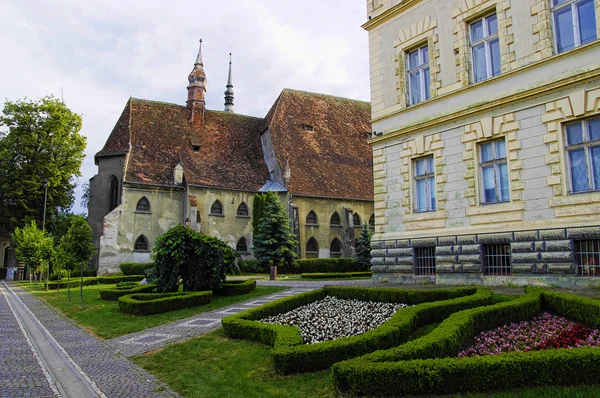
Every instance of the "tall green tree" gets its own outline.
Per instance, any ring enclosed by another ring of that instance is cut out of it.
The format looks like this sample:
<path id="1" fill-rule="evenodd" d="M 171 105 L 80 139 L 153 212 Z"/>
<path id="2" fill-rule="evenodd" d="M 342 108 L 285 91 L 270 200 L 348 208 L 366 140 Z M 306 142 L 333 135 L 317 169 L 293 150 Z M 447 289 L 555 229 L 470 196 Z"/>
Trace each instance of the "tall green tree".
<path id="1" fill-rule="evenodd" d="M 366 271 L 370 270 L 371 264 L 371 239 L 372 235 L 370 230 L 368 224 L 364 223 L 361 228 L 360 237 L 356 241 L 356 256 L 353 260 L 354 264 L 359 264 L 362 269 Z"/>
<path id="2" fill-rule="evenodd" d="M 95 247 L 92 242 L 92 229 L 83 216 L 78 216 L 73 219 L 67 233 L 61 239 L 59 250 L 61 254 L 61 258 L 65 263 L 65 268 L 67 269 L 69 278 L 72 270 L 79 270 L 81 280 L 80 289 L 80 297 L 82 310 L 84 308 L 83 295 L 83 270 L 87 268 L 88 262 L 95 252 Z M 69 299 L 70 301 L 70 287 L 68 282 Z"/>
<path id="3" fill-rule="evenodd" d="M 276 193 L 270 191 L 262 196 L 262 213 L 260 217 L 256 222 L 256 226 L 253 230 L 253 254 L 261 264 L 269 264 L 273 266 L 279 266 L 282 262 L 293 267 L 293 261 L 296 257 L 296 241 L 290 227 L 290 220 L 283 207 Z"/>
<path id="4" fill-rule="evenodd" d="M 53 254 L 53 240 L 51 236 L 37 227 L 34 221 L 22 228 L 16 228 L 11 237 L 15 243 L 15 251 L 17 259 L 25 264 L 29 272 L 39 273 L 41 276 L 49 265 L 49 261 Z"/>
<path id="5" fill-rule="evenodd" d="M 83 124 L 81 117 L 73 112 L 61 101 L 50 96 L 35 100 L 7 101 L 0 116 L 0 153 L 0 223 L 10 230 L 26 225 L 33 219 L 41 226 L 45 185 L 48 185 L 47 204 L 47 224 L 52 223 L 53 216 L 59 211 L 68 209 L 72 206 L 75 186 L 75 177 L 81 175 L 79 170 L 83 160 L 87 140 L 79 133 Z"/>

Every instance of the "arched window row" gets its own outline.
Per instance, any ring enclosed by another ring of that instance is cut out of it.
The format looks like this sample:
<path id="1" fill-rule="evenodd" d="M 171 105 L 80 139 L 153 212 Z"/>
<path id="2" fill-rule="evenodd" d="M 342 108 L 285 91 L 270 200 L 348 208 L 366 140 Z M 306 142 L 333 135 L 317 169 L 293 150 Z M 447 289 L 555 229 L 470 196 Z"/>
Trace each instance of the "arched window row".
<path id="1" fill-rule="evenodd" d="M 358 227 L 361 226 L 361 219 L 358 213 L 354 213 L 353 216 L 353 225 L 354 227 Z"/>
<path id="2" fill-rule="evenodd" d="M 340 213 L 334 212 L 331 217 L 330 220 L 330 226 L 341 226 L 341 218 L 339 214 Z"/>
<path id="3" fill-rule="evenodd" d="M 238 207 L 236 215 L 239 217 L 248 217 L 249 215 L 249 210 L 247 205 L 243 202 L 238 206 Z"/>
<path id="4" fill-rule="evenodd" d="M 142 197 L 138 202 L 136 206 L 136 211 L 139 212 L 149 212 L 151 211 L 150 207 L 150 203 L 148 199 L 146 197 Z"/>
<path id="5" fill-rule="evenodd" d="M 144 235 L 140 235 L 135 242 L 134 247 L 134 251 L 149 251 L 149 243 L 147 239 Z"/>
<path id="6" fill-rule="evenodd" d="M 210 210 L 210 214 L 213 215 L 223 215 L 223 207 L 222 203 L 218 200 L 216 200 L 212 205 Z"/>
<path id="7" fill-rule="evenodd" d="M 306 224 L 309 225 L 318 225 L 318 218 L 315 212 L 311 210 L 308 214 L 306 218 Z"/>
<path id="8" fill-rule="evenodd" d="M 319 250 L 319 246 L 317 240 L 313 237 L 311 237 L 308 241 L 306 245 L 306 258 L 318 258 Z"/>

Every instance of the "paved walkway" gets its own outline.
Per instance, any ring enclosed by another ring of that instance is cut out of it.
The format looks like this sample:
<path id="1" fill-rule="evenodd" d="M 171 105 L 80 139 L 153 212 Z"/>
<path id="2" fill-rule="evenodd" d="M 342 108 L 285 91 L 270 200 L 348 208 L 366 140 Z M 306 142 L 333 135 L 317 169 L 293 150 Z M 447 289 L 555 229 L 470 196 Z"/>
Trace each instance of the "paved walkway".
<path id="1" fill-rule="evenodd" d="M 117 354 L 108 346 L 58 313 L 14 283 L 0 282 L 0 333 L 3 337 L 3 344 L 0 350 L 0 397 L 7 397 L 107 397 L 173 397 L 178 395 L 153 376 Z"/>

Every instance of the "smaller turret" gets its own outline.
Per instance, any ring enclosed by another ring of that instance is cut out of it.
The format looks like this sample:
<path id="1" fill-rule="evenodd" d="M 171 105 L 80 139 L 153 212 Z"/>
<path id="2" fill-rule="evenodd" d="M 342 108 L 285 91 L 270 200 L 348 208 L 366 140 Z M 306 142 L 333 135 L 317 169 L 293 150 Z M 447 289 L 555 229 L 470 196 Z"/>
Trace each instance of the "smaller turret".
<path id="1" fill-rule="evenodd" d="M 200 39 L 200 46 L 196 61 L 193 69 L 188 77 L 189 84 L 187 88 L 188 92 L 187 107 L 190 111 L 190 121 L 193 123 L 198 123 L 202 124 L 204 121 L 206 85 L 207 80 L 202 59 L 202 39 Z"/>
<path id="2" fill-rule="evenodd" d="M 225 104 L 224 111 L 227 112 L 234 113 L 234 94 L 232 80 L 232 62 L 231 60 L 232 54 L 230 51 L 229 56 L 230 54 L 229 71 L 228 80 L 224 94 L 225 94 Z"/>

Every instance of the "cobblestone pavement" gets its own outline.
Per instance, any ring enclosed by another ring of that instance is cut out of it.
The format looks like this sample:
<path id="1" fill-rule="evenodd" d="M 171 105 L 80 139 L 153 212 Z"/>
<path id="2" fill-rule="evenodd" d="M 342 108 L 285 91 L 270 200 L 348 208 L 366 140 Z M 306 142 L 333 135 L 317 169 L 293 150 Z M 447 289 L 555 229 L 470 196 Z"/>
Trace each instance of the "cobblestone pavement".
<path id="1" fill-rule="evenodd" d="M 105 344 L 58 313 L 14 283 L 8 285 L 19 297 L 23 303 L 39 321 L 63 350 L 64 355 L 70 358 L 83 375 L 87 377 L 101 392 L 96 396 L 113 397 L 173 397 L 178 395 L 153 376 L 126 359 L 118 355 Z M 31 390 L 23 390 L 23 396 L 43 396 L 35 393 L 32 382 Z M 11 370 L 9 366 L 9 374 L 1 379 L 12 380 Z M 0 396 L 4 397 L 4 390 L 0 390 Z M 2 311 L 1 315 L 5 316 L 5 311 Z M 1 331 L 5 325 L 3 321 Z"/>
<path id="2" fill-rule="evenodd" d="M 47 370 L 38 355 L 33 345 L 21 323 L 16 317 L 3 291 L 0 289 L 0 334 L 3 339 L 3 343 L 0 347 L 0 397 L 19 397 L 23 396 L 50 397 L 61 396 Z"/>
<path id="3" fill-rule="evenodd" d="M 202 335 L 215 330 L 221 327 L 221 319 L 228 316 L 250 308 L 256 307 L 274 300 L 295 295 L 301 293 L 319 288 L 320 286 L 314 287 L 295 287 L 270 295 L 235 304 L 212 311 L 199 314 L 192 317 L 159 326 L 105 341 L 113 350 L 127 357 L 141 354 L 161 348 L 167 345 Z"/>

